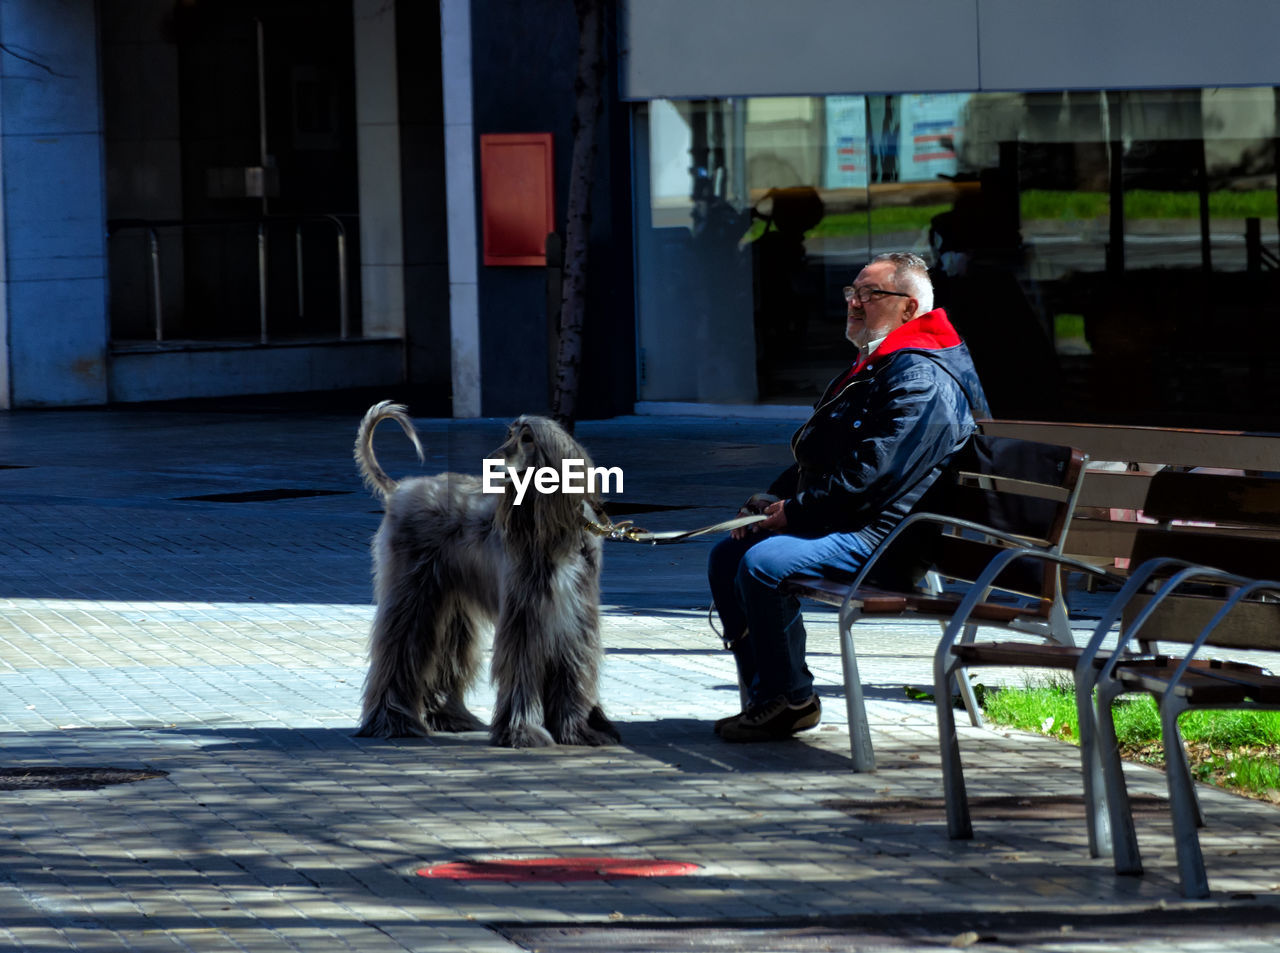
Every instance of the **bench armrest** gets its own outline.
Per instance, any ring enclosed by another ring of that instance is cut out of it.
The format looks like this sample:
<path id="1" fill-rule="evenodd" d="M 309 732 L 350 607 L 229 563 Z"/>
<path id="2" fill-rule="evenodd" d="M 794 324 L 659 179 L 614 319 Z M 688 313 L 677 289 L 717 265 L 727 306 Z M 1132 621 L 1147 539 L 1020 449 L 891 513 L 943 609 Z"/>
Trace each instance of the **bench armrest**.
<path id="1" fill-rule="evenodd" d="M 993 557 L 981 574 L 965 594 L 948 624 L 936 649 L 936 658 L 940 661 L 944 659 L 965 627 L 975 607 L 986 600 L 994 586 L 994 581 L 1010 562 L 1016 559 L 1033 559 L 1052 562 L 1063 568 L 1069 568 L 1103 578 L 1118 581 L 1118 577 L 1104 569 L 1071 556 L 1039 547 L 1025 545 L 1006 550 Z M 1095 632 L 1095 639 L 1100 643 L 1102 638 Z"/>
<path id="2" fill-rule="evenodd" d="M 1195 581 L 1209 581 L 1238 588 L 1225 601 L 1195 639 L 1189 643 L 1181 661 L 1170 677 L 1170 684 L 1178 684 L 1214 630 L 1239 603 L 1254 593 L 1267 591 L 1280 596 L 1280 582 L 1264 579 L 1252 579 L 1209 567 L 1188 564 L 1168 579 L 1138 614 L 1127 631 L 1121 633 L 1116 653 L 1099 671 L 1097 679 L 1111 678 L 1118 661 L 1119 652 L 1123 645 L 1134 638 L 1162 601 L 1183 585 Z M 1164 559 L 1149 561 L 1167 563 L 1175 560 Z M 1117 612 L 1122 611 L 1123 606 L 1119 606 Z"/>
<path id="3" fill-rule="evenodd" d="M 850 584 L 849 593 L 840 611 L 846 611 L 853 597 L 862 586 L 866 578 L 882 555 L 888 551 L 900 535 L 916 523 L 936 523 L 945 527 L 971 530 L 1006 543 L 1013 547 L 1033 552 L 1045 551 L 1040 547 L 1028 547 L 1026 539 L 984 524 L 942 514 L 927 512 L 911 513 L 892 530 L 870 555 Z M 1093 572 L 1099 572 L 1098 568 L 1079 563 L 1083 570 Z"/>

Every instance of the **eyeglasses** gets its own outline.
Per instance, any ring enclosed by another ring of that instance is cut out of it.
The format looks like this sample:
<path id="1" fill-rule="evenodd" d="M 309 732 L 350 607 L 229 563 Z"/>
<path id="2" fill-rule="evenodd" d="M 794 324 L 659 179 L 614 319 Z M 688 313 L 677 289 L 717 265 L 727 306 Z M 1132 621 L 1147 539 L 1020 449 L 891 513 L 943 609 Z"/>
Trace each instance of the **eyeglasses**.
<path id="1" fill-rule="evenodd" d="M 909 294 L 881 289 L 851 286 L 847 286 L 842 289 L 843 296 L 848 304 L 856 300 L 863 307 L 877 296 L 893 296 L 910 298 Z"/>

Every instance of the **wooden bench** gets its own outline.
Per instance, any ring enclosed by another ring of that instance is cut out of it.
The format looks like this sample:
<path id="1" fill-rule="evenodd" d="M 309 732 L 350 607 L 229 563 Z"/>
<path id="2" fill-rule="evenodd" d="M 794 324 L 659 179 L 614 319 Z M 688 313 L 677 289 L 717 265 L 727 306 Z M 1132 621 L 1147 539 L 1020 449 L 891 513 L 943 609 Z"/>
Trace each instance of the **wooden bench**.
<path id="1" fill-rule="evenodd" d="M 1241 579 L 1280 570 L 1280 502 L 1275 471 L 1280 471 L 1280 435 L 1156 428 L 989 420 L 981 422 L 984 435 L 1077 449 L 1073 456 L 1098 461 L 1079 485 L 1079 496 L 1066 506 L 1067 530 L 1060 540 L 1044 532 L 1028 533 L 1030 548 L 1007 547 L 1007 538 L 988 537 L 996 544 L 956 567 L 944 560 L 932 568 L 967 585 L 961 596 L 930 603 L 932 596 L 895 594 L 883 600 L 865 585 L 870 564 L 854 582 L 793 577 L 785 583 L 795 594 L 840 607 L 840 633 L 854 770 L 875 768 L 850 629 L 859 616 L 883 612 L 937 619 L 945 624 L 935 657 L 935 692 L 949 834 L 954 838 L 972 837 L 951 699 L 968 688 L 966 668 L 985 666 L 1040 667 L 1072 672 L 1076 682 L 1090 849 L 1094 856 L 1114 853 L 1117 872 L 1140 873 L 1141 867 L 1118 767 L 1113 744 L 1104 759 L 1094 741 L 1096 715 L 1089 699 L 1103 667 L 1123 688 L 1183 697 L 1188 678 L 1199 678 L 1216 664 L 1194 657 L 1183 669 L 1158 653 L 1165 645 L 1194 642 L 1227 593 L 1187 591 L 1186 583 L 1207 582 L 1215 570 L 1196 569 L 1163 590 L 1141 629 L 1132 653 L 1111 662 L 1102 647 L 1121 618 L 1127 633 L 1152 597 L 1143 588 L 1191 563 L 1235 570 Z M 1056 609 L 1064 592 L 1060 570 L 1121 589 L 1084 648 L 1074 644 L 1068 623 Z M 1210 644 L 1217 648 L 1273 646 L 1280 637 L 1274 606 L 1250 598 L 1234 608 L 1226 626 L 1212 629 Z M 1043 623 L 1034 626 L 1025 606 L 1010 615 L 991 599 L 1013 562 L 1041 566 Z M 1179 836 L 1179 851 L 1199 853 L 1194 830 Z M 977 632 L 1001 627 L 1001 641 L 978 641 Z M 1251 705 L 1271 682 L 1245 685 Z M 1239 683 L 1241 673 L 1260 674 L 1229 661 L 1227 674 Z M 1172 785 L 1186 776 L 1184 758 L 1174 762 Z M 1006 639 L 1010 630 L 1035 635 L 1035 642 Z M 1197 896 L 1194 876 L 1184 874 L 1184 891 Z M 1221 669 L 1210 684 L 1223 695 Z M 1194 700 L 1207 703 L 1209 693 L 1203 686 Z M 1193 857 L 1179 865 L 1190 871 L 1197 862 Z M 1195 473 L 1196 467 L 1229 472 Z M 1114 851 L 1111 826 L 1119 830 Z M 976 725 L 976 708 L 965 698 Z"/>
<path id="2" fill-rule="evenodd" d="M 1059 652 L 1054 665 L 1039 646 L 984 642 L 942 641 L 939 685 L 976 665 L 1073 667 L 1092 853 L 1113 852 L 1117 873 L 1138 874 L 1142 868 L 1111 721 L 1111 702 L 1124 692 L 1148 692 L 1160 703 L 1179 871 L 1183 892 L 1191 898 L 1209 895 L 1196 827 L 1203 821 L 1176 720 L 1189 708 L 1280 708 L 1280 680 L 1265 673 L 1246 652 L 1280 652 L 1280 610 L 1274 578 L 1280 575 L 1280 435 L 1075 424 L 983 421 L 983 433 L 1039 439 L 1069 440 L 1112 468 L 1088 471 L 1062 551 L 1044 560 L 1123 584 L 1084 648 Z M 948 784 L 949 827 L 953 836 L 967 836 L 962 778 Z M 1120 629 L 1113 655 L 1101 649 L 1117 621 Z M 951 824 L 952 799 L 964 810 L 958 827 Z M 1097 687 L 1096 710 L 1089 702 Z"/>
<path id="3" fill-rule="evenodd" d="M 984 434 L 1076 446 L 1089 456 L 1090 465 L 1063 551 L 1107 568 L 1115 568 L 1114 560 L 1130 558 L 1144 525 L 1135 521 L 1132 514 L 1144 507 L 1153 475 L 1168 468 L 1242 471 L 1247 474 L 1280 473 L 1280 434 L 1053 422 L 983 420 L 978 422 Z"/>
<path id="4" fill-rule="evenodd" d="M 993 437 L 971 442 L 913 514 L 887 537 L 852 581 L 795 574 L 782 582 L 785 591 L 838 608 L 841 655 L 854 771 L 874 771 L 874 752 L 867 720 L 851 626 L 862 616 L 932 619 L 946 624 L 962 601 L 958 595 L 944 593 L 938 584 L 926 592 L 901 585 L 890 589 L 867 582 L 904 552 L 915 558 L 925 546 L 930 552 L 919 569 L 927 569 L 933 578 L 973 581 L 997 552 L 1033 544 L 1053 553 L 1060 553 L 1086 460 L 1072 448 L 1018 439 Z M 1072 643 L 1058 568 L 1047 563 L 1012 563 L 994 585 L 991 597 L 966 607 L 976 624 L 1023 632 L 1065 646 Z M 925 536 L 939 527 L 949 530 L 949 536 Z M 966 701 L 976 718 L 977 707 L 971 696 Z"/>

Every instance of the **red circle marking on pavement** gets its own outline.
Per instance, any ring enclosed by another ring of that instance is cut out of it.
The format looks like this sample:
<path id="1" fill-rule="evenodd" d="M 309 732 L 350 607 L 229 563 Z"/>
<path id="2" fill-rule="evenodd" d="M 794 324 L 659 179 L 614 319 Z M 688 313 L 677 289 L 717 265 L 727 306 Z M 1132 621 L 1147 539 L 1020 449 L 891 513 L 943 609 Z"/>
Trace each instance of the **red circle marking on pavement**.
<path id="1" fill-rule="evenodd" d="M 639 877 L 680 876 L 697 871 L 698 865 L 690 863 L 614 858 L 538 858 L 449 863 L 421 868 L 415 872 L 421 877 L 460 880 L 503 881 L 576 881 Z"/>

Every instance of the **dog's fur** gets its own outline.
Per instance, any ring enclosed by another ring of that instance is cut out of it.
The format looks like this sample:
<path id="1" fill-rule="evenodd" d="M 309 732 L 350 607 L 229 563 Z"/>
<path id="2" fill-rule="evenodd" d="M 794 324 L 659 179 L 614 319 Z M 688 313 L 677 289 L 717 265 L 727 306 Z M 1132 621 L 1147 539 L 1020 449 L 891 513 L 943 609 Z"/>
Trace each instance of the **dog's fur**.
<path id="1" fill-rule="evenodd" d="M 423 457 L 418 436 L 404 406 L 386 400 L 369 409 L 359 426 L 354 455 L 366 485 L 384 504 L 386 513 L 372 544 L 376 614 L 370 641 L 371 666 L 364 687 L 362 721 L 357 735 L 381 737 L 423 736 L 432 731 L 465 731 L 485 727 L 466 707 L 463 699 L 479 668 L 481 630 L 495 624 L 491 676 L 498 690 L 489 738 L 495 746 L 530 747 L 554 744 L 601 745 L 617 742 L 620 736 L 602 710 L 596 693 L 602 650 L 598 621 L 601 538 L 587 531 L 583 518 L 585 494 L 539 493 L 530 486 L 519 507 L 510 481 L 502 494 L 484 493 L 479 477 L 450 473 L 393 481 L 379 466 L 372 449 L 373 431 L 383 419 L 397 422 Z M 505 443 L 494 454 L 519 473 L 529 467 L 560 467 L 561 459 L 591 459 L 564 429 L 545 417 L 523 416 L 511 423 Z"/>

